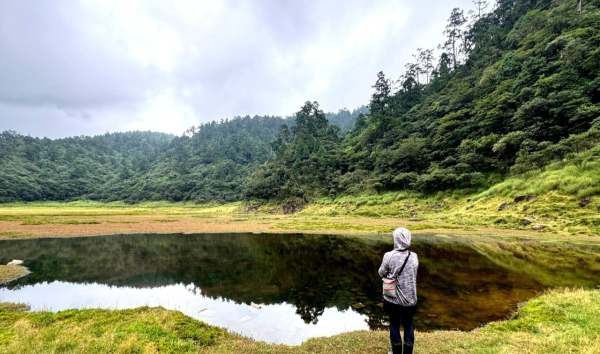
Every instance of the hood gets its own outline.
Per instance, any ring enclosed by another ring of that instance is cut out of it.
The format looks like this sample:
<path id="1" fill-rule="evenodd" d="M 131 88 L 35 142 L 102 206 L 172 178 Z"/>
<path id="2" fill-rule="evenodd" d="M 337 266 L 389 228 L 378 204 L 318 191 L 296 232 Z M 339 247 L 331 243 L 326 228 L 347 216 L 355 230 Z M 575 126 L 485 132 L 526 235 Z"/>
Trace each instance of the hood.
<path id="1" fill-rule="evenodd" d="M 411 234 L 409 230 L 405 228 L 397 228 L 393 233 L 394 245 L 394 249 L 400 250 L 409 248 L 411 244 Z"/>

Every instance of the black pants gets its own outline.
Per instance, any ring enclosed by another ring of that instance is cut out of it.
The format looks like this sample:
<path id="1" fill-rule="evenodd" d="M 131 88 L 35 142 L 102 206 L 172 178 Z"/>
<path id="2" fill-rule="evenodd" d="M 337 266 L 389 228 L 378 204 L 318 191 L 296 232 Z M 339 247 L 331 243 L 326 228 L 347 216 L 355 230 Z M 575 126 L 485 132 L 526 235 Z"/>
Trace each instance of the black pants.
<path id="1" fill-rule="evenodd" d="M 414 346 L 414 335 L 413 318 L 416 312 L 416 305 L 408 307 L 394 304 L 384 300 L 384 311 L 389 315 L 390 329 L 390 339 L 392 343 L 397 342 L 402 342 L 402 339 L 400 335 L 400 325 L 401 323 L 404 331 L 404 344 L 410 346 Z"/>

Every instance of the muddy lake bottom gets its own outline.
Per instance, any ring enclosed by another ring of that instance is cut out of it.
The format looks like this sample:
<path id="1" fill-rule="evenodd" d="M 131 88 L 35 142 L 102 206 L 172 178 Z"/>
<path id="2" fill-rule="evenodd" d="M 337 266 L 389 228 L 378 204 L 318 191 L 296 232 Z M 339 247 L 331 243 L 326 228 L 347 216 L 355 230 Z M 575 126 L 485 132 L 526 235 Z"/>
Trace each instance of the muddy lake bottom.
<path id="1" fill-rule="evenodd" d="M 219 326 L 254 339 L 274 343 L 299 344 L 309 338 L 327 336 L 349 331 L 387 328 L 386 317 L 382 309 L 381 280 L 377 273 L 383 254 L 392 248 L 391 237 L 370 239 L 350 236 L 283 234 L 140 234 L 74 238 L 55 238 L 0 241 L 0 265 L 21 258 L 32 273 L 13 282 L 0 286 L 0 301 L 28 303 L 33 310 L 58 311 L 73 308 L 99 308 L 122 309 L 143 306 L 158 306 L 179 311 L 210 324 Z M 443 329 L 470 330 L 488 322 L 506 318 L 518 305 L 548 288 L 560 286 L 596 288 L 600 273 L 595 269 L 566 264 L 561 268 L 551 267 L 525 259 L 513 259 L 495 255 L 459 238 L 414 237 L 411 250 L 419 256 L 418 290 L 419 302 L 415 326 L 420 331 Z M 561 244 L 547 244 L 542 248 L 547 254 L 560 253 Z M 587 254 L 600 255 L 600 247 L 582 246 Z"/>

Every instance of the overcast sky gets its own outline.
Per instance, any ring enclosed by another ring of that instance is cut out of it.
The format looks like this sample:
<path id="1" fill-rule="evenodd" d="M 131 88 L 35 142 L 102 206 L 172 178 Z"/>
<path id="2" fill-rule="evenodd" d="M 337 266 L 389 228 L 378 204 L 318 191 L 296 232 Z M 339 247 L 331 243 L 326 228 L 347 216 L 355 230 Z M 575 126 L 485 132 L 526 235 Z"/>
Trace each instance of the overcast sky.
<path id="1" fill-rule="evenodd" d="M 390 77 L 397 78 L 418 47 L 433 48 L 443 41 L 442 32 L 452 8 L 472 9 L 472 0 L 288 0 L 279 0 L 97 1 L 0 0 L 0 130 L 15 130 L 21 133 L 54 138 L 76 135 L 90 135 L 129 130 L 151 130 L 179 134 L 189 127 L 203 122 L 241 115 L 292 115 L 307 100 L 318 101 L 324 110 L 336 112 L 340 108 L 352 109 L 368 102 L 377 73 L 382 70 Z"/>

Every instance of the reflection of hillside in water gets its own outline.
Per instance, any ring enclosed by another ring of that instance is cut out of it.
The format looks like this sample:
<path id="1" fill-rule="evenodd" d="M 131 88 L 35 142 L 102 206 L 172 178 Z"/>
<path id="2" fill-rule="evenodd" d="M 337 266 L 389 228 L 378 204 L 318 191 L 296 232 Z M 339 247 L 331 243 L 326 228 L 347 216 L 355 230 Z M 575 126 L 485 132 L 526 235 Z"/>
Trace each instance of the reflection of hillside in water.
<path id="1" fill-rule="evenodd" d="M 0 263 L 15 258 L 23 259 L 34 273 L 8 285 L 12 288 L 41 282 L 58 280 L 80 283 L 100 283 L 117 286 L 154 287 L 179 283 L 194 286 L 189 288 L 210 298 L 224 298 L 239 303 L 275 304 L 284 302 L 295 305 L 297 312 L 306 323 L 316 323 L 326 307 L 335 307 L 342 312 L 352 307 L 359 313 L 368 315 L 370 328 L 381 328 L 384 320 L 380 293 L 381 281 L 377 273 L 383 253 L 390 249 L 391 244 L 338 236 L 209 234 L 205 235 L 138 235 L 64 239 L 47 239 L 3 241 L 0 251 Z M 537 282 L 512 270 L 499 266 L 466 243 L 437 240 L 415 243 L 412 248 L 420 257 L 419 280 L 420 316 L 417 320 L 418 329 L 449 328 L 471 329 L 484 322 L 505 317 L 514 307 L 515 303 L 527 299 L 543 287 Z"/>

